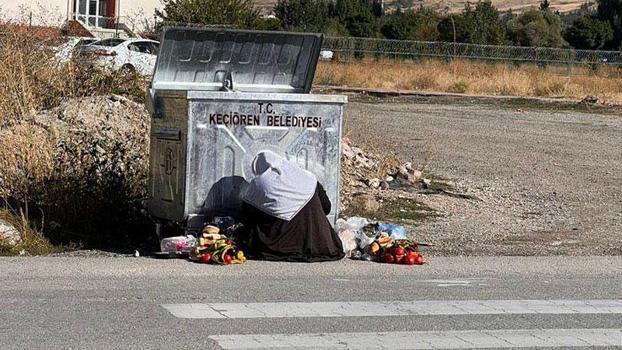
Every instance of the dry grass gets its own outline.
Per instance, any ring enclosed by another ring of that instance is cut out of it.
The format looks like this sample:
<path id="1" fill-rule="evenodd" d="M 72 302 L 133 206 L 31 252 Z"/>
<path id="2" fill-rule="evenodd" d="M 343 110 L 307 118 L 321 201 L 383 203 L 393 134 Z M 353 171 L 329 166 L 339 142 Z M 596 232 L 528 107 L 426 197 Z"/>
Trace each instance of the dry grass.
<path id="1" fill-rule="evenodd" d="M 19 31 L 14 31 L 0 37 L 0 82 L 0 125 L 23 119 L 42 109 L 54 107 L 69 98 L 95 95 L 109 93 L 129 94 L 140 98 L 144 94 L 146 82 L 135 76 L 128 76 L 128 74 L 96 69 L 73 61 L 65 62 L 58 61 L 46 42 L 43 42 L 32 33 Z"/>
<path id="2" fill-rule="evenodd" d="M 27 219 L 27 215 L 22 211 L 17 211 L 8 207 L 0 208 L 0 220 L 9 223 L 20 232 L 20 241 L 15 245 L 10 245 L 0 240 L 0 256 L 24 254 L 33 255 L 45 255 L 62 251 L 66 249 L 65 247 L 52 244 L 34 224 Z"/>
<path id="3" fill-rule="evenodd" d="M 72 242 L 102 246 L 106 244 L 127 245 L 142 236 L 137 231 L 145 226 L 145 218 L 140 212 L 140 204 L 144 196 L 146 176 L 146 155 L 148 130 L 142 106 L 131 102 L 111 102 L 107 96 L 111 94 L 124 95 L 139 101 L 144 95 L 146 82 L 137 76 L 96 69 L 74 62 L 59 62 L 40 40 L 28 33 L 14 32 L 0 38 L 0 144 L 0 202 L 9 201 L 14 209 L 1 207 L 0 218 L 6 217 L 21 233 L 24 239 L 20 246 L 10 250 L 1 247 L 2 255 L 23 251 L 35 255 L 55 251 L 46 244 L 46 237 L 63 249 L 64 244 Z"/>
<path id="4" fill-rule="evenodd" d="M 321 85 L 390 89 L 400 89 L 490 95 L 556 97 L 581 99 L 587 96 L 596 96 L 602 101 L 612 103 L 622 103 L 622 69 L 603 67 L 596 72 L 587 68 L 573 68 L 571 72 L 554 67 L 539 67 L 532 65 L 519 65 L 465 61 L 456 61 L 448 62 L 437 60 L 425 60 L 417 62 L 387 61 L 321 62 L 318 66 L 315 83 Z"/>

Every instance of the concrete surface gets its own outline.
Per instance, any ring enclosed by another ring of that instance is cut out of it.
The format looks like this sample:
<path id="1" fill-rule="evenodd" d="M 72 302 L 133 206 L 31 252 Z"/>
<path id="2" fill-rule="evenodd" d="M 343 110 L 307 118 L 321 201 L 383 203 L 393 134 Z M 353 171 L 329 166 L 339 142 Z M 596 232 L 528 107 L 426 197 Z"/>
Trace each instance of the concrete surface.
<path id="1" fill-rule="evenodd" d="M 579 305 L 622 302 L 622 257 L 430 257 L 428 265 L 411 267 L 344 260 L 332 263 L 308 264 L 255 262 L 234 266 L 208 266 L 180 260 L 160 260 L 142 258 L 0 258 L 0 349 L 122 349 L 219 348 L 218 343 L 237 349 L 249 339 L 230 335 L 254 335 L 267 341 L 262 348 L 292 344 L 315 334 L 322 334 L 321 343 L 351 342 L 354 333 L 366 340 L 381 332 L 412 342 L 414 335 L 436 340 L 439 332 L 449 332 L 446 339 L 455 339 L 459 330 L 484 341 L 492 336 L 516 340 L 515 346 L 534 344 L 534 340 L 547 334 L 547 344 L 563 348 L 581 341 L 567 336 L 574 328 L 591 337 L 579 338 L 594 345 L 616 338 L 622 323 L 622 314 L 611 304 L 592 313 L 568 310 L 550 311 L 552 300 L 564 300 Z M 300 307 L 329 302 L 376 305 L 380 302 L 391 302 L 433 308 L 440 301 L 450 301 L 462 300 L 456 304 L 471 308 L 470 312 L 458 311 L 435 315 L 417 311 L 406 315 L 314 317 L 301 313 L 299 317 L 278 317 L 210 319 L 186 319 L 176 317 L 161 305 L 229 303 L 239 308 L 239 304 L 272 303 L 283 308 L 285 302 L 297 302 Z M 523 305 L 549 305 L 540 313 L 487 313 L 473 310 L 469 300 L 485 305 L 531 300 Z M 406 348 L 425 347 L 423 342 Z M 351 343 L 349 348 L 360 348 Z"/>

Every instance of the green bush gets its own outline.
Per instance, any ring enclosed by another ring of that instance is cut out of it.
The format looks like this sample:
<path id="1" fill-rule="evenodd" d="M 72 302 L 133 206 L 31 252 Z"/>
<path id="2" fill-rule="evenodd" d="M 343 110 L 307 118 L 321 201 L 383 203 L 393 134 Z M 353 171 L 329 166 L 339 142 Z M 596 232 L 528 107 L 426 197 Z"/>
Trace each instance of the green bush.
<path id="1" fill-rule="evenodd" d="M 568 45 L 563 38 L 561 32 L 561 22 L 559 17 L 550 11 L 530 10 L 512 19 L 508 23 L 508 34 L 513 43 L 520 46 L 543 47 L 564 47 Z"/>
<path id="2" fill-rule="evenodd" d="M 603 48 L 609 42 L 613 39 L 613 30 L 609 22 L 603 21 L 586 16 L 584 16 L 575 20 L 572 25 L 564 33 L 564 37 L 573 48 L 595 50 Z"/>

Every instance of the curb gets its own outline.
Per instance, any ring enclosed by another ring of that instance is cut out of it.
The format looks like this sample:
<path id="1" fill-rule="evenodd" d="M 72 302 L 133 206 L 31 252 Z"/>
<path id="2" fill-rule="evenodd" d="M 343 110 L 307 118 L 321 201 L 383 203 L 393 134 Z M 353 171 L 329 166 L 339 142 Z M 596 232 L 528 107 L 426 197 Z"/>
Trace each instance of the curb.
<path id="1" fill-rule="evenodd" d="M 436 92 L 413 90 L 397 90 L 351 87 L 317 85 L 313 90 L 319 92 L 334 92 L 347 93 L 366 94 L 381 97 L 405 97 L 409 96 L 416 97 L 437 97 L 442 98 L 444 97 L 451 98 L 485 100 L 510 101 L 514 101 L 518 100 L 554 104 L 573 105 L 582 104 L 600 107 L 622 107 L 621 103 L 593 103 L 578 99 L 564 98 L 538 97 L 531 96 L 483 95 L 467 94 L 444 92 Z"/>

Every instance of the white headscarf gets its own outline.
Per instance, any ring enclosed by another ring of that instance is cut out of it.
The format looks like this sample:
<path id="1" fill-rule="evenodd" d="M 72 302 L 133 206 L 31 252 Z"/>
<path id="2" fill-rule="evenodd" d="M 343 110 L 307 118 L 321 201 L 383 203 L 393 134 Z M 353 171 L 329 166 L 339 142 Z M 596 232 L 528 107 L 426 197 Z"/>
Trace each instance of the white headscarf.
<path id="1" fill-rule="evenodd" d="M 268 214 L 283 220 L 290 221 L 311 199 L 316 191 L 317 179 L 312 173 L 301 168 L 295 163 L 284 158 L 271 151 L 265 151 L 258 154 L 253 160 L 252 169 L 255 177 L 250 183 L 244 196 L 243 201 Z"/>

